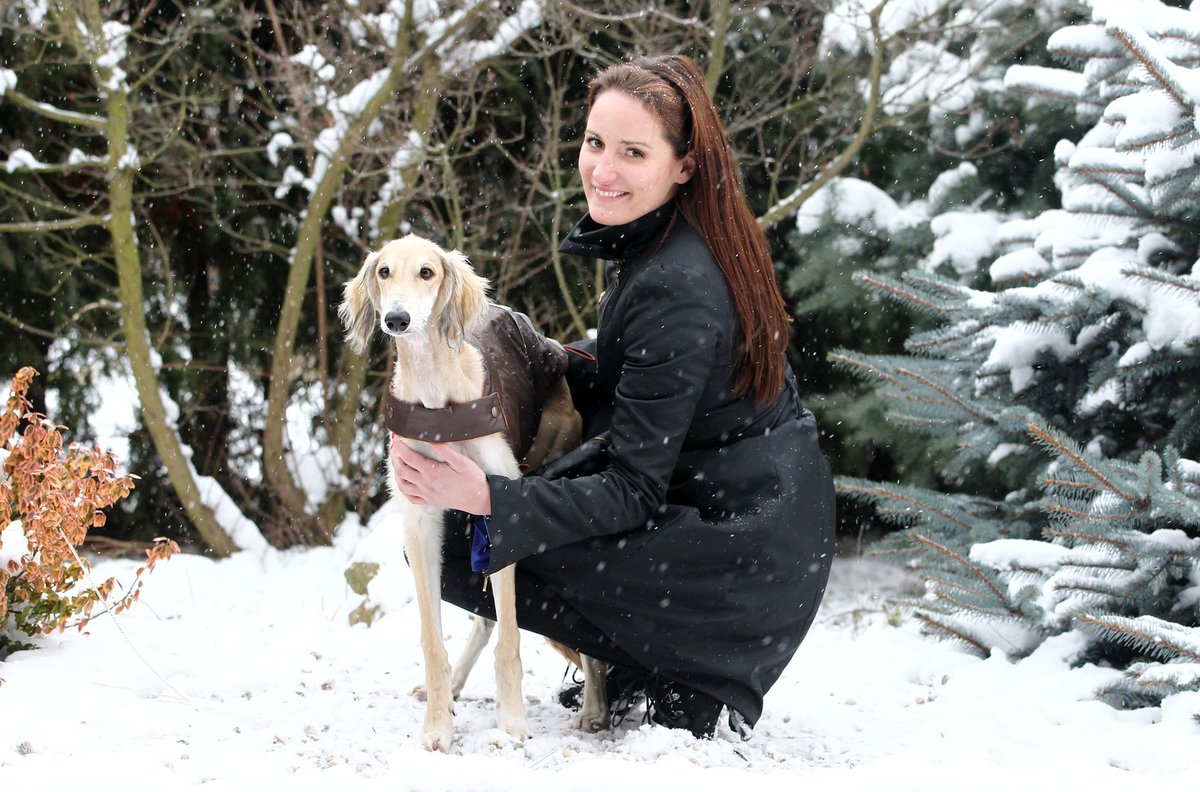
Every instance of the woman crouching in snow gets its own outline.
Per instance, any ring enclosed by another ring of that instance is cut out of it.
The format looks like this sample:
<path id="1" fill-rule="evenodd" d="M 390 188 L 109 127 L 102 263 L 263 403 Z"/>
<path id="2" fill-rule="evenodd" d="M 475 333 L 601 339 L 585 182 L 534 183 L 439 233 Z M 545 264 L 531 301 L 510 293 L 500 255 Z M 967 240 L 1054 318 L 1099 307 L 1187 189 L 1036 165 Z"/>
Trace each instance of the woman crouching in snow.
<path id="1" fill-rule="evenodd" d="M 574 345 L 592 354 L 573 358 L 567 376 L 587 437 L 600 436 L 542 475 L 513 480 L 488 475 L 448 446 L 441 451 L 449 464 L 438 464 L 393 443 L 393 461 L 405 497 L 490 518 L 490 563 L 483 575 L 516 563 L 518 624 L 611 665 L 612 688 L 645 694 L 650 721 L 711 737 L 723 708 L 752 727 L 761 714 L 764 698 L 806 635 L 822 599 L 834 551 L 834 493 L 812 413 L 802 407 L 786 354 L 789 320 L 766 242 L 745 200 L 737 165 L 699 69 L 685 56 L 634 59 L 603 71 L 589 86 L 589 113 L 578 165 L 589 210 L 559 248 L 567 253 L 609 260 L 595 340 Z M 445 533 L 443 599 L 492 618 L 492 600 L 466 562 L 471 540 L 454 521 Z"/>

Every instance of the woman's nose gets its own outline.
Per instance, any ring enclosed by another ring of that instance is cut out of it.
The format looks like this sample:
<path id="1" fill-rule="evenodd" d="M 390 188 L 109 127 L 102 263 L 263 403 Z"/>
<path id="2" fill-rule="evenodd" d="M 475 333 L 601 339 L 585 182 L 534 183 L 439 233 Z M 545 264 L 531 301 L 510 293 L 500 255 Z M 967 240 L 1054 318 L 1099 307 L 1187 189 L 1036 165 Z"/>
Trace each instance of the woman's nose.
<path id="1" fill-rule="evenodd" d="M 612 181 L 616 175 L 615 161 L 605 153 L 600 155 L 597 160 L 593 169 L 593 178 L 597 181 L 601 181 L 605 182 Z"/>

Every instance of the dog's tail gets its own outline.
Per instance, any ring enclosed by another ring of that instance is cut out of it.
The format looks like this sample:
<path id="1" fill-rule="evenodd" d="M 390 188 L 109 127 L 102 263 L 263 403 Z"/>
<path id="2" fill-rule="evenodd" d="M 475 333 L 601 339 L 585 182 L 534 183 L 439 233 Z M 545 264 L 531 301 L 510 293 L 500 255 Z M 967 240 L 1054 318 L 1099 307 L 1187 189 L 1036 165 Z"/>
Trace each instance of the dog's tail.
<path id="1" fill-rule="evenodd" d="M 570 663 L 576 667 L 582 669 L 582 660 L 579 652 L 570 648 L 551 639 L 547 638 L 547 643 L 566 659 Z"/>

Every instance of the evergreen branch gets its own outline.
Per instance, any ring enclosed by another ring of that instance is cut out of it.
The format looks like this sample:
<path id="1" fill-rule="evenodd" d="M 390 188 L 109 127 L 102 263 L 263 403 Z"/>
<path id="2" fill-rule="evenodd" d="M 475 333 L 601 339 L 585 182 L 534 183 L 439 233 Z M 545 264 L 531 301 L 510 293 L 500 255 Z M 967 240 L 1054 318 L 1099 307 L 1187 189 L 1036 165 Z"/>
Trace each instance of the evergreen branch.
<path id="1" fill-rule="evenodd" d="M 1084 512 L 1066 507 L 1056 503 L 1051 503 L 1043 508 L 1047 511 L 1062 514 L 1081 519 L 1087 519 L 1105 522 L 1118 522 L 1134 519 L 1146 513 L 1149 508 L 1142 508 L 1119 514 L 1098 514 L 1091 512 Z"/>
<path id="2" fill-rule="evenodd" d="M 1194 364 L 1200 361 L 1200 349 L 1197 354 L 1184 355 L 1180 354 L 1169 355 L 1157 354 L 1144 357 L 1131 363 L 1124 363 L 1119 367 L 1123 371 L 1134 373 L 1166 367 L 1172 370 L 1181 367 L 1185 364 Z"/>
<path id="3" fill-rule="evenodd" d="M 1069 167 L 1070 172 L 1091 178 L 1095 175 L 1105 175 L 1126 176 L 1135 179 L 1143 178 L 1145 173 L 1144 167 L 1140 169 L 1134 168 L 1125 168 L 1113 166 L 1080 165 Z"/>
<path id="4" fill-rule="evenodd" d="M 934 631 L 941 631 L 953 638 L 961 641 L 976 649 L 980 655 L 986 657 L 991 649 L 975 638 L 943 622 L 937 620 L 925 613 L 918 612 L 913 615 Z"/>
<path id="5" fill-rule="evenodd" d="M 901 279 L 911 284 L 923 286 L 924 288 L 942 293 L 948 297 L 963 298 L 964 294 L 970 291 L 956 281 L 949 281 L 945 278 L 934 276 L 923 272 L 907 271 L 901 274 Z"/>
<path id="6" fill-rule="evenodd" d="M 972 417 L 984 424 L 994 425 L 998 422 L 994 418 L 976 410 L 960 398 L 953 394 L 947 389 L 937 384 L 925 377 L 909 369 L 901 368 L 900 373 L 912 378 L 938 393 Z"/>
<path id="7" fill-rule="evenodd" d="M 1145 280 L 1163 287 L 1171 291 L 1178 290 L 1200 296 L 1200 279 L 1189 277 L 1177 276 L 1171 273 L 1156 269 L 1145 267 L 1131 267 L 1122 270 L 1122 274 L 1127 277 Z"/>
<path id="8" fill-rule="evenodd" d="M 1169 448 L 1182 448 L 1189 439 L 1200 432 L 1200 403 L 1197 403 L 1177 420 L 1163 441 Z M 1180 470 L 1178 465 L 1171 470 L 1176 477 Z"/>
<path id="9" fill-rule="evenodd" d="M 987 575 L 961 555 L 949 548 L 916 532 L 911 532 L 909 537 L 930 547 L 954 560 L 968 570 L 991 590 L 999 602 L 1005 603 L 1009 613 L 1019 616 L 1019 611 L 1008 604 L 1008 598 L 991 580 Z"/>
<path id="10" fill-rule="evenodd" d="M 1148 50 L 1155 45 L 1152 40 L 1142 38 L 1139 31 L 1135 31 L 1132 26 L 1125 28 L 1120 25 L 1124 20 L 1120 18 L 1114 22 L 1110 20 L 1107 32 L 1123 44 L 1129 52 L 1158 83 L 1161 88 L 1182 108 L 1191 109 L 1194 104 L 1186 98 L 1186 90 L 1178 83 L 1176 76 L 1158 68 L 1157 64 L 1148 56 Z"/>
<path id="11" fill-rule="evenodd" d="M 1048 445 L 1055 449 L 1062 455 L 1073 461 L 1077 465 L 1095 478 L 1111 491 L 1117 494 L 1130 503 L 1136 503 L 1137 499 L 1127 494 L 1090 464 L 1079 454 L 1064 444 L 1048 432 L 1030 421 L 1027 425 L 1029 431 Z M 1086 517 L 1091 515 L 1079 515 Z"/>
<path id="12" fill-rule="evenodd" d="M 1042 486 L 1047 488 L 1054 487 L 1068 489 L 1072 488 L 1089 490 L 1095 492 L 1099 492 L 1103 490 L 1101 486 L 1093 483 L 1062 480 L 1064 479 L 1044 478 L 1041 481 Z"/>
<path id="13" fill-rule="evenodd" d="M 902 389 L 907 389 L 907 385 L 902 380 L 879 368 L 857 358 L 853 358 L 840 353 L 831 353 L 827 358 L 832 362 L 853 369 L 859 369 L 880 379 L 888 382 Z"/>
<path id="14" fill-rule="evenodd" d="M 890 516 L 898 518 L 912 517 L 912 513 L 909 509 L 898 506 L 887 506 L 877 504 L 875 508 L 878 515 L 882 517 L 886 517 Z"/>
<path id="15" fill-rule="evenodd" d="M 1068 324 L 1073 320 L 1087 320 L 1091 315 L 1091 311 L 1085 308 L 1077 311 L 1073 311 L 1062 313 L 1049 313 L 1045 314 L 1045 319 L 1057 323 L 1064 324 Z M 1055 280 L 1055 285 L 1061 285 L 1061 281 Z"/>
<path id="16" fill-rule="evenodd" d="M 1046 48 L 1049 53 L 1066 58 L 1074 58 L 1085 61 L 1090 60 L 1107 60 L 1122 56 L 1123 52 L 1117 44 L 1103 36 L 1104 28 L 1102 24 L 1090 23 L 1081 23 L 1067 26 L 1059 29 L 1051 35 L 1046 44 Z"/>
<path id="17" fill-rule="evenodd" d="M 1086 585 L 1082 583 L 1066 583 L 1059 581 L 1053 581 L 1049 584 L 1055 592 L 1073 592 L 1093 595 L 1097 597 L 1107 598 L 1119 596 L 1111 587 L 1107 589 Z"/>
<path id="18" fill-rule="evenodd" d="M 939 576 L 930 571 L 922 575 L 922 580 L 927 584 L 935 584 L 936 588 L 936 595 L 940 601 L 955 602 L 954 598 L 947 596 L 941 592 L 944 589 L 954 590 L 964 593 L 971 593 L 971 589 L 964 584 L 948 578 Z"/>
<path id="19" fill-rule="evenodd" d="M 1086 533 L 1078 531 L 1069 531 L 1051 528 L 1046 528 L 1046 534 L 1052 538 L 1058 538 L 1071 539 L 1101 544 L 1108 544 L 1121 549 L 1128 549 L 1130 546 L 1128 542 L 1122 541 L 1112 537 Z M 1085 515 L 1090 518 L 1091 515 Z"/>
<path id="20" fill-rule="evenodd" d="M 874 545 L 864 548 L 865 554 L 871 557 L 885 558 L 912 558 L 915 554 L 915 548 L 910 545 L 904 546 L 892 543 L 890 543 L 885 539 Z"/>
<path id="21" fill-rule="evenodd" d="M 1114 149 L 1118 151 L 1129 151 L 1150 148 L 1160 148 L 1183 140 L 1193 135 L 1194 131 L 1190 126 L 1182 126 L 1171 132 L 1154 137 L 1148 137 L 1137 139 L 1130 139 L 1123 142 L 1119 147 L 1114 145 Z"/>
<path id="22" fill-rule="evenodd" d="M 942 406 L 942 402 L 929 396 L 913 393 L 904 392 L 904 393 L 894 395 L 899 401 L 916 405 L 922 405 L 932 407 L 938 407 Z"/>
<path id="23" fill-rule="evenodd" d="M 924 341 L 914 341 L 910 339 L 906 346 L 914 350 L 925 350 L 957 343 L 969 341 L 973 337 L 979 335 L 979 329 L 976 328 L 964 333 L 943 335 Z"/>
<path id="24" fill-rule="evenodd" d="M 1076 617 L 1082 622 L 1106 631 L 1123 635 L 1129 638 L 1158 648 L 1163 651 L 1169 651 L 1178 656 L 1186 657 L 1195 660 L 1200 660 L 1200 653 L 1178 642 L 1174 642 L 1160 636 L 1153 635 L 1146 631 L 1134 628 L 1132 624 L 1138 620 L 1122 620 L 1130 623 L 1107 622 L 1094 616 L 1086 614 Z"/>
<path id="25" fill-rule="evenodd" d="M 1085 97 L 1077 96 L 1069 93 L 1050 90 L 1043 86 L 1036 88 L 1021 83 L 1013 83 L 1012 88 L 1023 93 L 1064 104 L 1077 104 L 1100 108 L 1105 107 L 1105 102 L 1092 100 Z"/>
<path id="26" fill-rule="evenodd" d="M 876 502 L 880 500 L 891 499 L 910 504 L 922 511 L 928 511 L 965 530 L 971 527 L 970 523 L 960 519 L 915 498 L 901 493 L 888 490 L 882 486 L 872 487 L 866 487 L 850 484 L 843 480 L 837 480 L 836 489 L 842 493 L 864 495 Z"/>
<path id="27" fill-rule="evenodd" d="M 867 273 L 857 273 L 856 277 L 868 286 L 888 292 L 894 296 L 912 303 L 933 313 L 944 313 L 946 309 L 920 297 L 910 290 L 905 290 L 885 281 L 876 278 Z"/>
<path id="28" fill-rule="evenodd" d="M 1136 683 L 1140 689 L 1150 689 L 1159 688 L 1169 692 L 1173 692 L 1179 688 L 1178 681 L 1166 678 L 1154 679 L 1145 679 L 1138 676 Z M 1107 691 L 1111 694 L 1113 692 L 1110 687 Z"/>
<path id="29" fill-rule="evenodd" d="M 1143 219 L 1155 219 L 1155 215 L 1151 209 L 1144 206 L 1126 191 L 1104 180 L 1081 172 L 1082 177 L 1105 190 Z"/>
<path id="30" fill-rule="evenodd" d="M 991 617 L 1005 617 L 1013 615 L 1013 611 L 1009 610 L 1001 610 L 985 607 L 937 592 L 935 595 L 939 601 L 946 603 L 960 610 Z M 969 589 L 962 587 L 964 591 L 970 593 Z"/>
<path id="31" fill-rule="evenodd" d="M 1129 590 L 1125 595 L 1127 598 L 1136 596 L 1150 585 L 1152 581 L 1161 577 L 1169 570 L 1174 561 L 1174 556 L 1170 555 L 1155 570 L 1147 570 L 1148 573 L 1140 584 Z"/>

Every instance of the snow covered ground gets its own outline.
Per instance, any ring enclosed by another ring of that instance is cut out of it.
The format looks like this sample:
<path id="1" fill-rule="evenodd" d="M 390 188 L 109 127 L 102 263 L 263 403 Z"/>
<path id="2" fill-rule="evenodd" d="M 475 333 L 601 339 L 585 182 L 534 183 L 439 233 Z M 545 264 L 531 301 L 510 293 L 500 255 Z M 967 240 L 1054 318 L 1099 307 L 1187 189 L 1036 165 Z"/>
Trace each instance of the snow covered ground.
<path id="1" fill-rule="evenodd" d="M 998 655 L 984 661 L 919 636 L 914 622 L 889 613 L 884 597 L 906 584 L 894 569 L 869 560 L 839 557 L 819 620 L 780 683 L 768 694 L 766 712 L 749 742 L 737 741 L 724 725 L 714 741 L 630 721 L 606 735 L 575 734 L 556 698 L 565 664 L 542 640 L 530 635 L 522 642 L 532 739 L 519 744 L 493 726 L 491 663 L 484 656 L 457 706 L 455 744 L 451 755 L 428 754 L 417 745 L 423 706 L 409 694 L 423 675 L 410 577 L 399 557 L 372 582 L 371 597 L 390 609 L 373 627 L 347 625 L 347 613 L 361 601 L 343 581 L 349 560 L 398 552 L 396 530 L 382 519 L 371 532 L 346 528 L 334 548 L 240 556 L 217 562 L 195 556 L 177 556 L 149 575 L 140 604 L 118 618 L 99 617 L 84 632 L 39 639 L 40 650 L 14 653 L 0 668 L 0 790 L 40 790 L 487 790 L 751 789 L 982 790 L 1049 789 L 1061 784 L 1095 791 L 1146 783 L 1189 789 L 1197 779 L 1200 695 L 1178 695 L 1160 709 L 1122 712 L 1090 699 L 1090 693 L 1117 672 L 1095 667 L 1071 668 L 1066 661 L 1079 646 L 1072 635 L 1051 639 L 1029 659 L 1015 664 Z M 448 605 L 447 629 L 452 655 L 466 638 L 468 620 Z M 98 561 L 95 577 L 133 573 L 132 561 Z"/>

